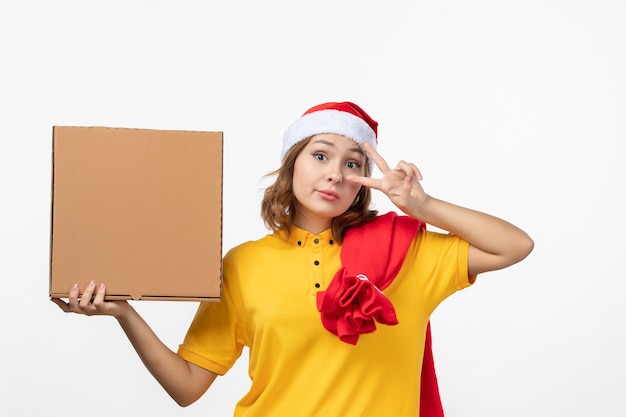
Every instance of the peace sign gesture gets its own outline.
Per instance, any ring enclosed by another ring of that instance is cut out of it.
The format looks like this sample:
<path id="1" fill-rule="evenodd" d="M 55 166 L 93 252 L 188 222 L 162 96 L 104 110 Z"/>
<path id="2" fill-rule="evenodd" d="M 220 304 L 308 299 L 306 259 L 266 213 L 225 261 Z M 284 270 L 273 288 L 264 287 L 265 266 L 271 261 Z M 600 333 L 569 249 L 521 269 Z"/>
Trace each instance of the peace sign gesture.
<path id="1" fill-rule="evenodd" d="M 419 218 L 419 213 L 426 205 L 430 198 L 425 192 L 419 182 L 423 177 L 415 164 L 401 161 L 392 169 L 378 152 L 369 144 L 365 142 L 364 147 L 366 152 L 383 174 L 381 178 L 376 178 L 352 175 L 345 178 L 352 182 L 381 191 L 404 213 L 415 218 Z"/>

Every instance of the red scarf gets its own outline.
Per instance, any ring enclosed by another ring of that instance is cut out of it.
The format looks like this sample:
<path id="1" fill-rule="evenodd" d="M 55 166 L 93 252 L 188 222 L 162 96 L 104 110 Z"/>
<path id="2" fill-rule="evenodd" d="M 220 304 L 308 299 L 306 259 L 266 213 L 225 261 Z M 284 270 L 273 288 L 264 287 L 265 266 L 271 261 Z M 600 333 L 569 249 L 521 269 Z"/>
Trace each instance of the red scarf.
<path id="1" fill-rule="evenodd" d="M 326 291 L 317 292 L 317 305 L 324 327 L 347 343 L 356 344 L 360 334 L 373 332 L 376 328 L 375 321 L 388 325 L 399 324 L 391 301 L 382 292 L 394 279 L 402 266 L 409 246 L 417 232 L 426 226 L 424 222 L 405 216 L 399 216 L 393 211 L 347 230 L 341 250 L 342 267 L 337 272 Z M 420 417 L 444 417 L 433 360 L 431 345 L 430 321 L 427 326 L 421 380 Z"/>

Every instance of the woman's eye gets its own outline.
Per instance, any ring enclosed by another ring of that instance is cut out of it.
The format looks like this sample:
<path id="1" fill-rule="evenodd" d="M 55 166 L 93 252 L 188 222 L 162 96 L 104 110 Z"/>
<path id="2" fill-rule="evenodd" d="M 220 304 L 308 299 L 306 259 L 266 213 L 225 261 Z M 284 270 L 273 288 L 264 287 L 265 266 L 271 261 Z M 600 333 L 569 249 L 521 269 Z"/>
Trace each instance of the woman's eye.
<path id="1" fill-rule="evenodd" d="M 314 153 L 313 156 L 317 159 L 321 161 L 326 160 L 326 156 L 324 154 L 318 153 Z"/>
<path id="2" fill-rule="evenodd" d="M 351 161 L 346 163 L 346 166 L 351 169 L 358 169 L 362 166 L 360 164 L 354 161 Z"/>

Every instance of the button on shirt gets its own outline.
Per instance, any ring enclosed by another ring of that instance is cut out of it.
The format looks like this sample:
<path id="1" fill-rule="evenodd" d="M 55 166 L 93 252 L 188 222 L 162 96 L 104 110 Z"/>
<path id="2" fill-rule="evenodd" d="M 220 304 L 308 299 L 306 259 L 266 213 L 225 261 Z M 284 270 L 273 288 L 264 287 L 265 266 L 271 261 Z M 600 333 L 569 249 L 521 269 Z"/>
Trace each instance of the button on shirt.
<path id="1" fill-rule="evenodd" d="M 316 300 L 316 293 L 321 290 L 326 288 L 337 270 L 341 267 L 337 262 L 340 249 L 339 245 L 335 244 L 330 229 L 316 235 L 310 233 L 298 228 L 294 228 L 290 234 L 282 233 L 281 235 L 286 242 L 297 245 L 300 249 L 294 252 L 288 261 L 290 265 L 289 269 L 293 271 L 300 271 L 300 279 L 306 278 L 308 297 L 315 307 Z M 309 268 L 303 267 L 307 265 Z"/>

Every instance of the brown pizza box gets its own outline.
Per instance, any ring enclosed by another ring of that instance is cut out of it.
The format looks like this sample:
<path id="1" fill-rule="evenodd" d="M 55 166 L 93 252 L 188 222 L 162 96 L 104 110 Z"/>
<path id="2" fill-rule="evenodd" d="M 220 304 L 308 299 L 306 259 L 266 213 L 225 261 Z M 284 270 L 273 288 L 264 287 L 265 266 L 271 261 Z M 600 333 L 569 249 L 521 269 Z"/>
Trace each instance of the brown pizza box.
<path id="1" fill-rule="evenodd" d="M 202 301 L 219 301 L 221 285 L 222 231 L 222 172 L 223 136 L 221 132 L 180 131 L 98 127 L 80 127 L 54 126 L 53 130 L 52 195 L 50 269 L 50 298 L 67 298 L 73 284 L 78 283 L 82 291 L 91 280 L 107 285 L 107 299 Z"/>

